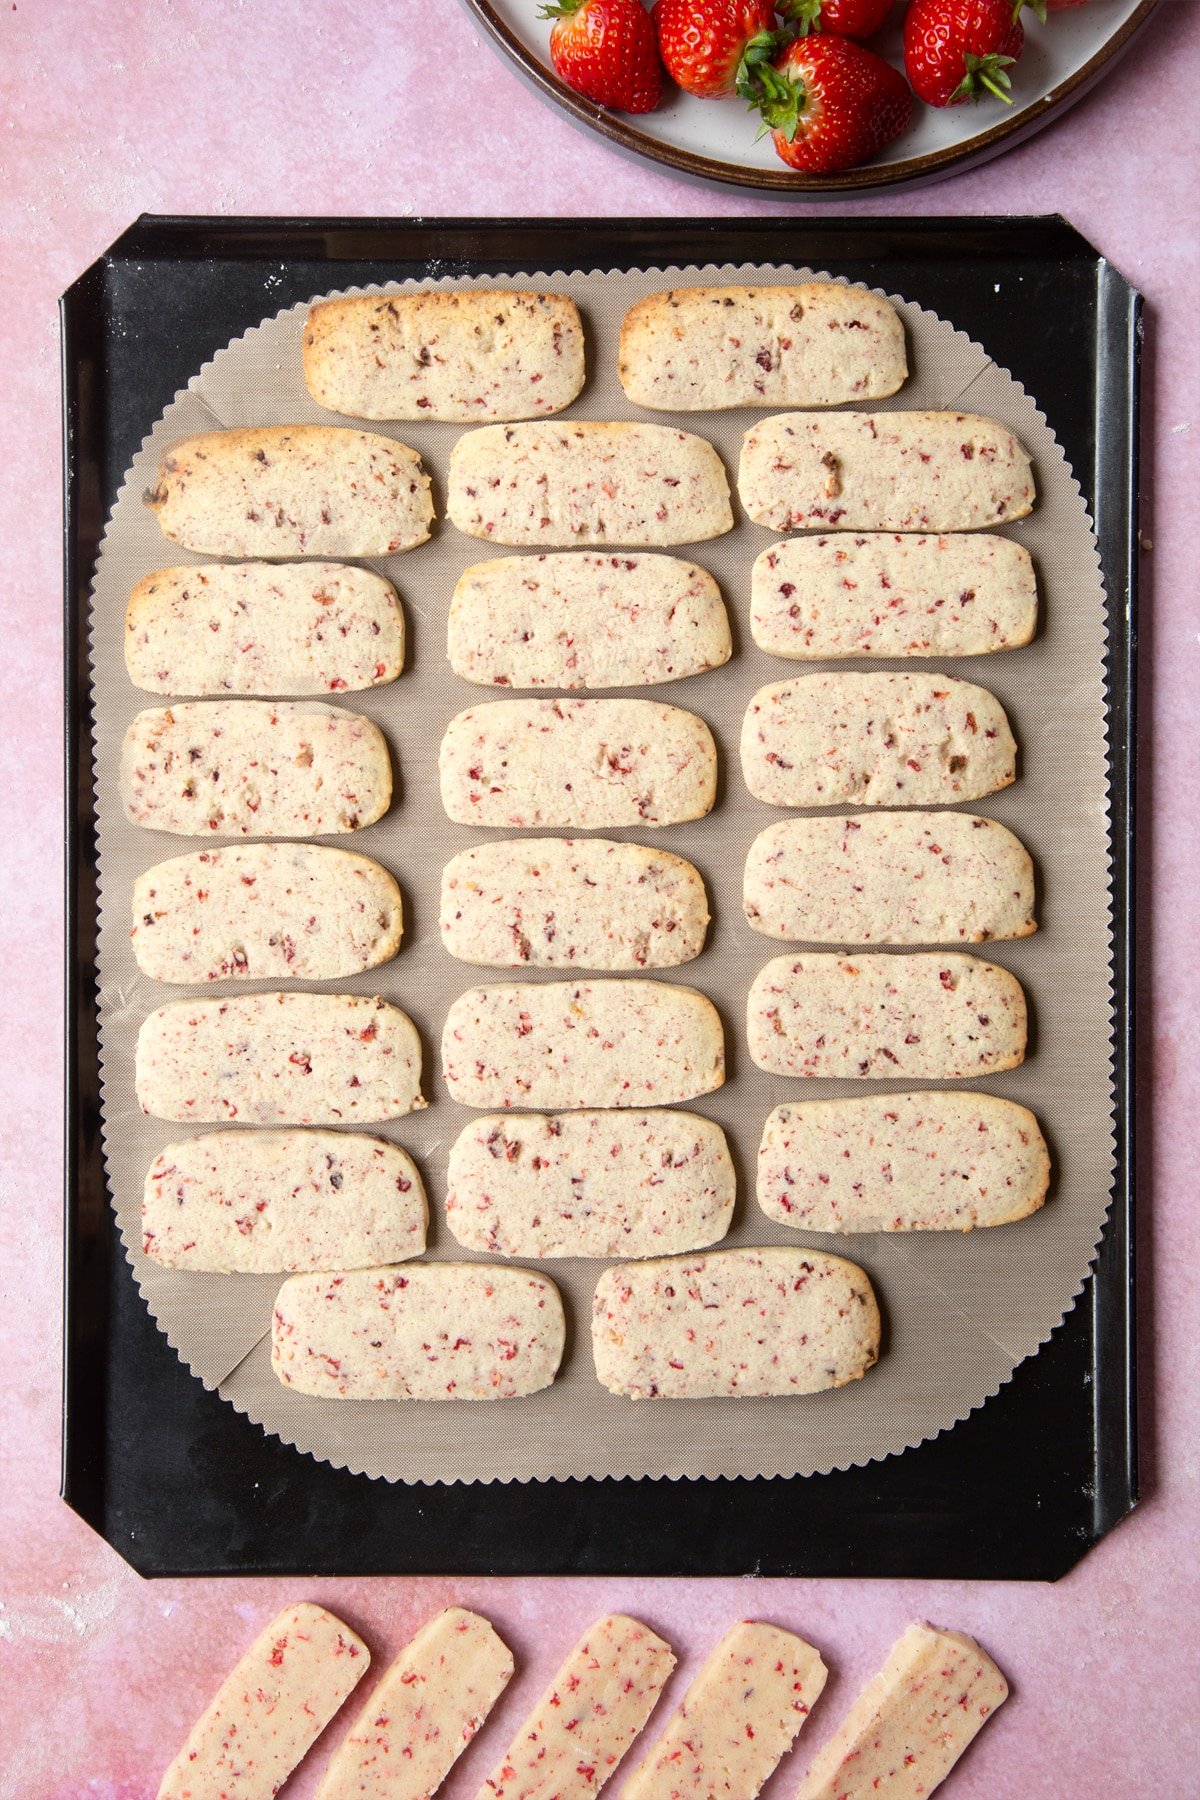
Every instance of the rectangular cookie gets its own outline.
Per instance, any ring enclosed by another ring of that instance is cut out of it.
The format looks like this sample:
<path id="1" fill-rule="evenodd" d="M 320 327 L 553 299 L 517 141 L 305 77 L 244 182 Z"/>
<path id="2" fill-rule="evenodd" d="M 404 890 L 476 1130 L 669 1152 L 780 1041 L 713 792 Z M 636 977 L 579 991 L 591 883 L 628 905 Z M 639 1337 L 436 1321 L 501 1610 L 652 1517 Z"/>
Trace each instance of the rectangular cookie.
<path id="1" fill-rule="evenodd" d="M 752 928 L 770 937 L 820 943 L 867 944 L 974 943 L 997 939 L 1020 939 L 1035 931 L 1033 862 L 1014 833 L 989 818 L 958 812 L 909 812 L 883 812 L 872 816 L 789 819 L 768 827 L 751 844 L 744 875 L 744 911 Z"/>
<path id="2" fill-rule="evenodd" d="M 205 433 L 175 445 L 162 456 L 154 487 L 143 496 L 167 538 L 187 549 L 217 556 L 264 557 L 382 557 L 410 549 L 428 540 L 434 512 L 429 479 L 415 450 L 390 437 L 340 427 L 284 425 Z"/>
<path id="3" fill-rule="evenodd" d="M 316 702 L 232 700 L 183 703 L 139 713 L 127 729 L 121 753 L 120 794 L 128 819 L 148 829 L 190 836 L 322 836 L 352 831 L 373 823 L 389 809 L 392 789 L 390 754 L 380 729 L 367 717 Z"/>
<path id="4" fill-rule="evenodd" d="M 482 1110 L 519 1108 L 571 1110 L 657 1106 L 686 1101 L 720 1087 L 724 1080 L 724 1040 L 719 1014 L 705 995 L 685 986 L 635 979 L 583 983 L 563 982 L 483 987 L 465 993 L 449 1008 L 442 1039 L 442 1071 L 453 1100 Z"/>
<path id="5" fill-rule="evenodd" d="M 698 542 L 730 531 L 733 521 L 726 470 L 713 446 L 703 438 L 665 426 L 625 422 L 579 421 L 486 427 L 462 435 L 451 453 L 447 490 L 448 517 L 464 533 L 500 544 L 551 548 L 593 544 L 654 547 Z"/>
<path id="6" fill-rule="evenodd" d="M 443 1610 L 413 1637 L 383 1676 L 329 1762 L 315 1800 L 426 1800 L 437 1791 L 500 1697 L 515 1670 L 512 1653 L 485 1617 L 454 1605 Z"/>
<path id="7" fill-rule="evenodd" d="M 884 674 L 840 671 L 801 675 L 760 689 L 749 702 L 741 733 L 741 767 L 750 793 L 771 805 L 796 807 L 946 805 L 979 799 L 1010 785 L 1016 777 L 1016 745 L 1003 706 L 988 690 L 937 672 Z"/>
<path id="8" fill-rule="evenodd" d="M 475 684 L 520 689 L 547 687 L 568 690 L 652 685 L 704 672 L 728 662 L 732 649 L 729 622 L 717 582 L 694 563 L 661 554 L 619 555 L 581 551 L 498 558 L 468 567 L 457 583 L 450 605 L 447 633 L 448 657 L 455 672 Z"/>
<path id="9" fill-rule="evenodd" d="M 478 1800 L 593 1800 L 647 1721 L 677 1661 L 669 1645 L 638 1620 L 618 1613 L 601 1618 L 588 1630 L 563 1663 L 542 1698 L 513 1739 L 506 1754 L 479 1790 Z"/>
<path id="10" fill-rule="evenodd" d="M 601 1276 L 593 1301 L 592 1340 L 597 1378 L 610 1392 L 635 1398 L 690 1399 L 804 1394 L 840 1386 L 865 1374 L 879 1358 L 880 1318 L 872 1287 L 864 1271 L 849 1261 L 814 1250 L 772 1247 L 728 1250 L 611 1267 Z"/>
<path id="11" fill-rule="evenodd" d="M 320 1606 L 301 1602 L 282 1611 L 256 1640 L 222 1684 L 160 1782 L 157 1800 L 259 1800 L 276 1792 L 332 1719 L 369 1666 L 371 1656 L 364 1642 L 345 1624 Z"/>
<path id="12" fill-rule="evenodd" d="M 421 1178 L 407 1153 L 385 1139 L 327 1131 L 266 1131 L 215 1132 L 166 1145 L 146 1175 L 142 1208 L 142 1253 L 164 1267 L 216 1273 L 280 1273 L 379 1266 L 408 1260 L 424 1252 L 429 1211 Z"/>
<path id="13" fill-rule="evenodd" d="M 862 288 L 819 281 L 791 286 L 680 288 L 647 296 L 627 312 L 620 334 L 619 376 L 627 398 L 643 407 L 679 411 L 771 406 L 820 407 L 885 398 L 901 388 L 908 374 L 904 329 L 896 309 L 882 296 Z"/>
<path id="14" fill-rule="evenodd" d="M 271 1362 L 282 1385 L 316 1398 L 486 1401 L 512 1398 L 538 1391 L 552 1383 L 564 1352 L 565 1326 L 561 1298 L 553 1282 L 527 1271 L 486 1264 L 416 1263 L 399 1270 L 385 1268 L 291 1276 L 280 1289 L 273 1313 Z"/>
<path id="15" fill-rule="evenodd" d="M 709 1655 L 652 1750 L 625 1783 L 621 1800 L 753 1800 L 791 1747 L 824 1688 L 828 1672 L 818 1652 L 797 1635 L 769 1624 L 746 1620 L 734 1624 Z"/>
<path id="16" fill-rule="evenodd" d="M 744 438 L 738 482 L 742 504 L 751 519 L 772 529 L 913 532 L 949 532 L 988 529 L 1029 515 L 1035 495 L 1030 459 L 1011 431 L 997 421 L 966 413 L 932 412 L 783 413 L 752 426 Z"/>
<path id="17" fill-rule="evenodd" d="M 778 957 L 762 969 L 750 988 L 747 1016 L 748 1043 L 753 1062 L 768 1073 L 809 1078 L 965 1079 L 1012 1069 L 1024 1061 L 1027 1027 L 1025 995 L 1011 972 L 959 952 L 850 955 L 823 953 Z"/>
<path id="18" fill-rule="evenodd" d="M 491 841 L 458 854 L 445 868 L 442 879 L 440 925 L 443 948 L 460 961 L 494 967 L 569 967 L 623 971 L 674 966 L 691 960 L 703 950 L 709 915 L 705 885 L 692 863 L 670 853 L 609 839 L 547 839 Z"/>
<path id="19" fill-rule="evenodd" d="M 397 953 L 402 935 L 402 898 L 391 874 L 368 857 L 303 842 L 209 847 L 156 865 L 136 878 L 133 886 L 131 939 L 140 971 L 162 982 L 194 983 L 233 979 L 329 980 L 349 976 L 384 963 Z"/>
<path id="20" fill-rule="evenodd" d="M 1043 1205 L 1049 1184 L 1050 1158 L 1035 1116 L 1023 1107 L 994 1095 L 930 1090 L 906 1094 L 874 1094 L 864 1098 L 806 1102 L 776 1107 L 766 1121 L 757 1163 L 757 1196 L 760 1209 L 775 1222 L 805 1230 L 831 1232 L 962 1230 L 1007 1224 L 1027 1217 Z"/>
<path id="21" fill-rule="evenodd" d="M 313 1125 L 372 1123 L 404 1115 L 427 1104 L 420 1094 L 421 1052 L 417 1031 L 404 1013 L 378 997 L 340 994 L 286 992 L 173 1002 L 148 1015 L 139 1032 L 136 1056 L 136 1091 L 143 1113 L 178 1121 L 237 1121 L 242 1124 Z"/>
<path id="22" fill-rule="evenodd" d="M 907 535 L 881 534 L 803 536 L 778 542 L 757 557 L 752 570 L 750 620 L 753 641 L 764 651 L 792 660 L 821 660 L 861 656 L 916 657 L 979 655 L 1024 646 L 1033 638 L 1037 619 L 1037 584 L 1030 552 L 1013 540 L 989 533 Z"/>
<path id="23" fill-rule="evenodd" d="M 155 693 L 204 696 L 241 695 L 313 695 L 365 689 L 395 680 L 404 665 L 404 620 L 393 584 L 368 569 L 333 563 L 271 563 L 261 562 L 164 567 L 143 578 L 132 590 L 126 617 L 125 660 L 132 683 Z"/>
<path id="24" fill-rule="evenodd" d="M 813 1760 L 795 1800 L 926 1800 L 942 1782 L 989 1717 L 1008 1696 L 1007 1680 L 989 1656 L 967 1634 L 938 1630 L 920 1622 L 909 1627 L 893 1647 L 882 1669 L 867 1683 L 836 1732 Z"/>
<path id="25" fill-rule="evenodd" d="M 306 384 L 315 402 L 335 412 L 373 420 L 430 420 L 465 423 L 536 418 L 561 411 L 577 397 L 585 375 L 583 329 L 575 302 L 563 295 L 496 290 L 353 296 L 312 305 L 301 341 Z"/>
<path id="26" fill-rule="evenodd" d="M 736 1188 L 735 1172 L 723 1131 L 715 1122 L 688 1112 L 665 1110 L 483 1116 L 466 1126 L 449 1152 L 445 1214 L 452 1234 L 464 1248 L 494 1254 L 534 1258 L 660 1256 L 704 1248 L 724 1238 L 732 1217 Z"/>
<path id="27" fill-rule="evenodd" d="M 705 817 L 716 796 L 717 752 L 709 726 L 691 712 L 649 700 L 613 699 L 499 701 L 465 710 L 451 721 L 443 738 L 439 759 L 441 794 L 446 813 L 456 823 L 513 830 L 537 827 L 588 829 L 634 826 L 660 827 Z"/>

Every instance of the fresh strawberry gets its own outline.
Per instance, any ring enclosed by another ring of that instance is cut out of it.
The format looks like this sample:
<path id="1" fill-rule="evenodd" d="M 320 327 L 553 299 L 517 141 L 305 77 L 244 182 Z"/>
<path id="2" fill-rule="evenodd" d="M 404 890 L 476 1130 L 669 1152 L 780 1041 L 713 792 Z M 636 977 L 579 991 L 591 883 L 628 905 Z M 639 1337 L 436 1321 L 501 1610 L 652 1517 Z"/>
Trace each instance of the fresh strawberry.
<path id="1" fill-rule="evenodd" d="M 550 53 L 554 70 L 569 87 L 598 104 L 634 114 L 652 111 L 661 98 L 662 72 L 653 20 L 638 0 L 559 0 L 544 7 L 538 16 L 555 20 L 550 36 Z"/>
<path id="2" fill-rule="evenodd" d="M 683 90 L 702 98 L 723 97 L 739 92 L 752 99 L 754 70 L 770 60 L 787 40 L 787 34 L 777 29 L 774 0 L 657 0 L 653 10 L 662 60 L 669 75 Z"/>
<path id="3" fill-rule="evenodd" d="M 887 18 L 892 8 L 893 0 L 781 0 L 777 8 L 784 18 L 798 26 L 801 36 L 813 31 L 823 31 L 861 41 L 868 39 L 878 31 Z"/>
<path id="4" fill-rule="evenodd" d="M 791 167 L 813 173 L 836 171 L 860 164 L 907 128 L 913 101 L 908 84 L 898 70 L 858 43 L 843 37 L 819 34 L 793 40 L 758 76 L 763 92 L 754 103 L 764 119 L 763 132 L 770 129 L 777 154 Z"/>
<path id="5" fill-rule="evenodd" d="M 1010 105 L 1008 68 L 1020 57 L 1024 39 L 1023 27 L 1014 11 L 1014 0 L 912 0 L 904 24 L 904 58 L 908 77 L 918 97 L 934 107 L 946 107 L 981 98 L 983 89 Z"/>

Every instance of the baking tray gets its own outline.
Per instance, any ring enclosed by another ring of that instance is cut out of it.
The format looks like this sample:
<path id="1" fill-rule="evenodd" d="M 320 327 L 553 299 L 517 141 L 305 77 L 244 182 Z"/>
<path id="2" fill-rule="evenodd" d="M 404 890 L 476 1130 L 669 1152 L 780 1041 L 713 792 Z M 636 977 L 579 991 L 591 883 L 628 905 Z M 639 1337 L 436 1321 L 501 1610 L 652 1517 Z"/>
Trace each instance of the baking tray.
<path id="1" fill-rule="evenodd" d="M 70 288 L 62 300 L 66 502 L 67 1112 L 63 1498 L 143 1574 L 286 1573 L 866 1574 L 1031 1579 L 1062 1575 L 1137 1502 L 1134 1358 L 1132 966 L 1139 296 L 1078 233 L 1060 219 L 637 221 L 142 219 Z M 994 1399 L 942 1437 L 867 1467 L 794 1480 L 603 1481 L 402 1487 L 331 1469 L 266 1436 L 189 1374 L 150 1319 L 120 1245 L 106 1191 L 100 1147 L 95 974 L 96 891 L 87 658 L 87 596 L 104 519 L 146 427 L 207 357 L 266 314 L 330 288 L 382 280 L 567 266 L 594 269 L 731 261 L 804 263 L 903 293 L 969 332 L 1036 397 L 1062 442 L 1096 521 L 1108 599 L 1113 841 L 1113 1018 L 1117 1152 L 1111 1211 L 1094 1275 L 1063 1326 Z"/>

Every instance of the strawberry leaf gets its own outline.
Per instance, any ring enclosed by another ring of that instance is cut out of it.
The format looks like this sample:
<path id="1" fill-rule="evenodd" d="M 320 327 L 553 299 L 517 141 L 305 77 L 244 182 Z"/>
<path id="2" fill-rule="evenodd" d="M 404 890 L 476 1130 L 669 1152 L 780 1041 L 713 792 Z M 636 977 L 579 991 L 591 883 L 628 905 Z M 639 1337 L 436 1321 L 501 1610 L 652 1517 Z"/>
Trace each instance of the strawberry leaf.
<path id="1" fill-rule="evenodd" d="M 820 17 L 822 0 L 780 0 L 775 9 L 787 21 L 797 26 L 799 36 L 806 36 L 811 32 L 820 30 Z"/>
<path id="2" fill-rule="evenodd" d="M 756 141 L 769 132 L 780 132 L 788 143 L 792 142 L 798 128 L 801 113 L 807 101 L 807 94 L 803 84 L 778 70 L 767 63 L 757 72 L 762 91 L 751 100 L 751 110 L 759 112 L 763 121 L 756 136 Z"/>
<path id="3" fill-rule="evenodd" d="M 736 72 L 735 83 L 737 93 L 754 106 L 767 91 L 774 72 L 771 68 L 772 59 L 789 39 L 787 32 L 762 30 L 747 42 Z"/>

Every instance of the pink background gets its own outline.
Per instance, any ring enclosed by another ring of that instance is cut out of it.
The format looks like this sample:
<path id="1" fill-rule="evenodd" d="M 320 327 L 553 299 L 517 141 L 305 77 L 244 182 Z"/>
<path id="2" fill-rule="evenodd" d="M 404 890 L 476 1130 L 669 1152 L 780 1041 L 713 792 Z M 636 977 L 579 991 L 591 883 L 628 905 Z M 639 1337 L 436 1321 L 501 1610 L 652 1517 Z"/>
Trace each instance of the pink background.
<path id="1" fill-rule="evenodd" d="M 791 1793 L 803 1763 L 906 1622 L 919 1615 L 976 1633 L 1010 1673 L 1015 1695 L 953 1778 L 959 1800 L 1200 1794 L 1197 1532 L 1197 1066 L 1198 710 L 1200 659 L 1197 342 L 1200 6 L 1169 0 L 1117 74 L 1056 126 L 994 164 L 915 195 L 869 199 L 845 211 L 944 214 L 1063 211 L 1148 297 L 1142 736 L 1142 1222 L 1145 1499 L 1139 1512 L 1057 1587 L 949 1583 L 546 1580 L 142 1581 L 57 1500 L 59 1438 L 60 1124 L 60 591 L 58 293 L 139 213 L 728 215 L 820 212 L 679 184 L 580 135 L 530 95 L 449 0 L 350 5 L 347 0 L 9 0 L 0 14 L 0 237 L 6 264 L 0 306 L 7 427 L 0 507 L 3 631 L 10 676 L 2 736 L 5 1105 L 2 1125 L 3 1530 L 0 1534 L 0 1796 L 123 1799 L 153 1795 L 161 1772 L 220 1676 L 276 1608 L 301 1596 L 327 1602 L 370 1638 L 379 1667 L 435 1608 L 455 1600 L 487 1611 L 515 1645 L 519 1669 L 500 1718 L 474 1746 L 449 1794 L 469 1795 L 577 1632 L 605 1609 L 633 1608 L 675 1642 L 687 1669 L 733 1618 L 751 1613 L 800 1630 L 821 1648 L 834 1673 L 806 1743 L 773 1791 Z M 312 1793 L 320 1751 L 288 1791 Z"/>

